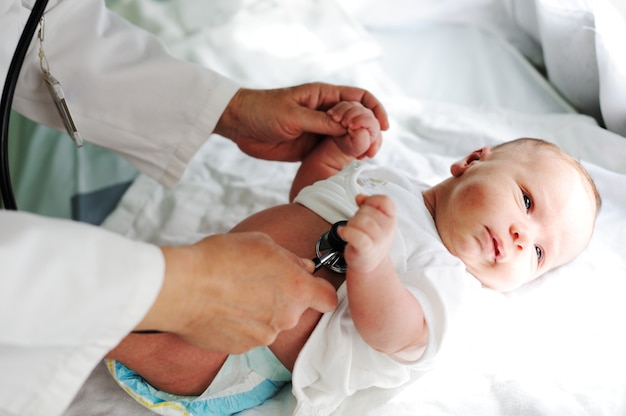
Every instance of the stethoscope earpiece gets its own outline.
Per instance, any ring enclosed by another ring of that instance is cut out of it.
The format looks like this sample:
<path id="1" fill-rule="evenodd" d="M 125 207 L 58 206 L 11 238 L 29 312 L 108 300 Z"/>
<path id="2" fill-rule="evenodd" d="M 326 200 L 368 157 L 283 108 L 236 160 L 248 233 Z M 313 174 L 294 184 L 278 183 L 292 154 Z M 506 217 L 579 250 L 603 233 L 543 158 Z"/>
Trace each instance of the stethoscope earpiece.
<path id="1" fill-rule="evenodd" d="M 338 229 L 346 225 L 347 221 L 343 220 L 335 223 L 331 226 L 330 230 L 324 233 L 316 243 L 316 253 L 317 257 L 313 259 L 315 266 L 314 273 L 324 266 L 337 273 L 345 273 L 348 268 L 343 256 L 344 249 L 347 243 L 339 236 Z"/>

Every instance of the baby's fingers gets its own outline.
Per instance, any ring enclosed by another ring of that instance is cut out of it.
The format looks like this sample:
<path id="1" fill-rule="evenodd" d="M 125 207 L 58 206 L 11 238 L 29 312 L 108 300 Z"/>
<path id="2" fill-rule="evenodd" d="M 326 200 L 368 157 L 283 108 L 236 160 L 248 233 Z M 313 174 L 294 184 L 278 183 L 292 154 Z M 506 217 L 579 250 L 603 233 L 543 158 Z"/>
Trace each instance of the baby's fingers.
<path id="1" fill-rule="evenodd" d="M 373 195 L 369 196 L 360 194 L 355 197 L 355 201 L 359 207 L 359 209 L 372 209 L 381 212 L 384 216 L 389 217 L 395 217 L 395 213 L 396 211 L 395 206 L 391 198 L 386 195 Z"/>
<path id="2" fill-rule="evenodd" d="M 388 254 L 392 244 L 393 237 L 395 233 L 395 206 L 389 197 L 382 195 L 367 196 L 359 195 L 355 198 L 359 208 L 354 216 L 349 220 L 347 225 L 338 230 L 340 235 L 347 243 L 344 254 L 347 263 L 353 271 L 362 272 L 367 272 L 375 269 Z"/>
<path id="3" fill-rule="evenodd" d="M 344 101 L 338 103 L 330 109 L 326 113 L 336 122 L 341 124 L 347 128 L 351 120 L 358 115 L 363 113 L 366 110 L 372 112 L 361 105 L 361 104 L 353 102 Z"/>
<path id="4" fill-rule="evenodd" d="M 356 198 L 356 202 L 359 208 L 355 214 L 348 222 L 347 226 L 339 229 L 340 236 L 346 240 L 349 245 L 353 245 L 357 251 L 361 252 L 369 249 L 370 244 L 381 245 L 389 245 L 391 240 L 395 232 L 395 206 L 390 198 L 384 195 L 376 195 L 372 196 L 358 195 Z"/>
<path id="5" fill-rule="evenodd" d="M 352 226 L 347 226 L 339 229 L 340 236 L 347 244 L 344 253 L 347 259 L 354 259 L 355 256 L 370 256 L 376 249 L 376 244 L 369 233 L 360 228 Z M 354 261 L 351 262 L 354 266 Z"/>
<path id="6" fill-rule="evenodd" d="M 365 129 L 359 129 L 354 131 L 350 131 L 349 135 L 345 136 L 341 141 L 340 147 L 344 153 L 350 152 L 351 156 L 361 159 L 375 155 L 380 145 L 380 140 L 377 140 L 371 136 L 369 131 Z"/>

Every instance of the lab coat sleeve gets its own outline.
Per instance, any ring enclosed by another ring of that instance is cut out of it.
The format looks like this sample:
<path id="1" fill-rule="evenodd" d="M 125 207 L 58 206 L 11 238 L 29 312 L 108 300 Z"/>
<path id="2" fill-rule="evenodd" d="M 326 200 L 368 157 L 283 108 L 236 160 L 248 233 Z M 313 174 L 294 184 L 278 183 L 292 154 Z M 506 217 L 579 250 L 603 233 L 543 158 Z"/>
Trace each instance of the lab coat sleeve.
<path id="1" fill-rule="evenodd" d="M 159 248 L 143 243 L 132 241 L 102 229 L 75 222 L 38 217 L 31 214 L 0 211 L 0 264 L 3 270 L 0 282 L 0 415 L 37 415 L 54 416 L 62 413 L 97 363 L 128 333 L 141 321 L 156 298 L 161 286 L 164 273 L 164 260 Z"/>
<path id="2" fill-rule="evenodd" d="M 175 59 L 153 35 L 129 23 L 106 8 L 104 0 L 51 0 L 46 10 L 44 48 L 51 72 L 62 84 L 74 121 L 84 139 L 118 152 L 141 171 L 169 187 L 178 181 L 191 157 L 212 132 L 222 113 L 239 86 L 232 81 L 212 71 L 195 64 Z M 35 121 L 60 129 L 64 129 L 42 78 L 38 54 L 39 44 L 35 36 L 26 58 L 14 100 L 14 109 Z M 29 12 L 28 0 L 21 12 L 24 23 Z"/>

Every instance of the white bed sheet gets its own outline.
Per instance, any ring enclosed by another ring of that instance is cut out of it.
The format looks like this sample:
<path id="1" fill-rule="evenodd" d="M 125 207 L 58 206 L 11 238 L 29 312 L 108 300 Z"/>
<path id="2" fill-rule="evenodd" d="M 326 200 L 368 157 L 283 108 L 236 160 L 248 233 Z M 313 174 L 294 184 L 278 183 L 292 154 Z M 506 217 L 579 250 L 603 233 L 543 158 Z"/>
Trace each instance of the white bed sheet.
<path id="1" fill-rule="evenodd" d="M 229 74 L 252 85 L 266 87 L 318 79 L 366 86 L 382 99 L 390 114 L 392 125 L 380 154 L 371 162 L 399 166 L 427 181 L 436 182 L 447 175 L 450 162 L 476 148 L 521 136 L 537 136 L 552 140 L 586 163 L 605 201 L 590 248 L 574 262 L 507 296 L 488 294 L 479 312 L 483 319 L 468 324 L 466 335 L 450 343 L 441 366 L 415 383 L 401 389 L 360 392 L 347 400 L 337 413 L 341 415 L 448 415 L 469 414 L 492 415 L 613 415 L 626 413 L 626 339 L 622 323 L 626 310 L 622 297 L 626 288 L 626 247 L 621 242 L 626 226 L 626 139 L 599 128 L 591 118 L 575 114 L 504 39 L 477 28 L 456 24 L 423 24 L 402 32 L 366 33 L 326 0 L 318 10 L 343 25 L 341 52 L 332 49 L 332 55 L 342 54 L 341 65 L 303 75 L 302 66 L 280 58 L 281 76 L 276 78 L 277 63 L 270 58 L 277 50 L 232 49 L 239 52 L 226 58 L 199 44 L 211 38 L 212 29 L 195 30 L 193 37 L 171 33 L 167 39 L 181 55 L 211 65 L 218 59 Z M 225 231 L 246 216 L 265 207 L 285 202 L 296 165 L 255 160 L 243 156 L 230 142 L 215 136 L 199 151 L 179 186 L 167 192 L 147 177 L 139 176 L 104 226 L 128 236 L 157 243 L 175 244 L 194 241 L 207 234 Z M 122 391 L 101 366 L 96 369 L 66 415 L 152 415 Z M 248 416 L 289 415 L 294 404 L 288 387 L 262 406 L 243 413 Z M 265 14 L 297 13 L 298 1 L 289 2 L 247 2 L 266 6 Z M 237 20 L 247 16 L 236 15 L 231 26 L 220 25 L 220 37 L 232 29 L 240 35 L 252 27 Z M 294 62 L 318 62 L 318 70 L 330 52 L 317 50 L 314 60 L 310 55 L 292 57 Z M 301 16 L 299 32 L 316 29 L 318 23 Z M 139 2 L 157 12 L 169 2 Z M 325 42 L 313 36 L 307 39 L 319 46 Z M 159 13 L 151 13 L 153 29 Z"/>

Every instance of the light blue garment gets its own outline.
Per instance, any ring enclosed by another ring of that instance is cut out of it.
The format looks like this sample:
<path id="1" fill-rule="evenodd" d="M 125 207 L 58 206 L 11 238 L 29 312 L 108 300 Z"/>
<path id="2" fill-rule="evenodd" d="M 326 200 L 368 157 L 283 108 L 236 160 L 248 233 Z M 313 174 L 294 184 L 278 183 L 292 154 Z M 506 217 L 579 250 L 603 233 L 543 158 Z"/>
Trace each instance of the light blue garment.
<path id="1" fill-rule="evenodd" d="M 267 347 L 259 347 L 245 354 L 235 355 L 230 355 L 207 390 L 199 396 L 182 396 L 170 394 L 156 389 L 149 384 L 140 376 L 117 361 L 111 360 L 107 362 L 109 370 L 117 382 L 136 400 L 156 413 L 166 416 L 221 416 L 232 415 L 247 409 L 260 405 L 279 391 L 285 384 L 291 380 L 291 373 L 284 367 Z"/>

